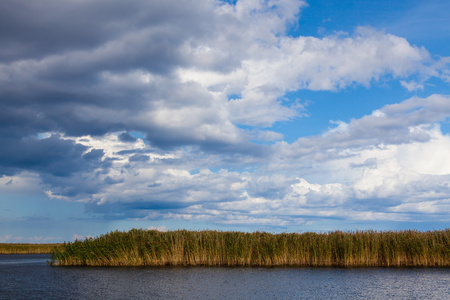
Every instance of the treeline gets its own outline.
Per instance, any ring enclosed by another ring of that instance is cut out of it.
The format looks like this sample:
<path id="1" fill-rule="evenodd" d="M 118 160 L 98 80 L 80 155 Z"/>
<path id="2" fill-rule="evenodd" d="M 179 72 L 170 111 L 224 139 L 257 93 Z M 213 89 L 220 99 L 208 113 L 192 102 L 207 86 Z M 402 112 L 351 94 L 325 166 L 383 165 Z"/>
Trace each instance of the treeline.
<path id="1" fill-rule="evenodd" d="M 133 229 L 128 232 L 115 231 L 99 237 L 65 244 L 52 250 L 51 264 L 63 266 L 260 266 L 331 266 L 348 267 L 371 266 L 433 266 L 450 267 L 450 229 L 422 232 L 410 230 L 402 231 L 366 231 L 346 232 L 338 231 L 327 233 L 289 233 L 273 234 L 262 232 L 249 233 L 239 232 L 204 231 L 190 231 L 184 230 L 164 232 Z"/>
<path id="2" fill-rule="evenodd" d="M 38 244 L 16 243 L 0 243 L 0 254 L 47 254 L 51 253 L 52 249 L 62 244 Z"/>

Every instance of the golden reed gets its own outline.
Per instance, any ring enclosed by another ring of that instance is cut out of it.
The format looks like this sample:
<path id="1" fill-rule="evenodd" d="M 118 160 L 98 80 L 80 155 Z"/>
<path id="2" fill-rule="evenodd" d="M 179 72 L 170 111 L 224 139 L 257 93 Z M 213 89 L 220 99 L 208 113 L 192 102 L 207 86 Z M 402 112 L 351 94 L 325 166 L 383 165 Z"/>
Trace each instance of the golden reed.
<path id="1" fill-rule="evenodd" d="M 242 232 L 200 231 L 190 231 L 184 230 L 161 232 L 151 230 L 133 229 L 128 232 L 117 231 L 95 238 L 66 244 L 52 250 L 52 265 L 67 266 L 289 266 L 366 267 L 372 266 L 395 267 L 405 266 L 450 267 L 450 229 L 423 232 L 411 230 L 401 231 L 364 231 L 346 232 L 338 231 L 326 233 L 286 233 L 274 234 L 263 232 L 246 233 Z"/>

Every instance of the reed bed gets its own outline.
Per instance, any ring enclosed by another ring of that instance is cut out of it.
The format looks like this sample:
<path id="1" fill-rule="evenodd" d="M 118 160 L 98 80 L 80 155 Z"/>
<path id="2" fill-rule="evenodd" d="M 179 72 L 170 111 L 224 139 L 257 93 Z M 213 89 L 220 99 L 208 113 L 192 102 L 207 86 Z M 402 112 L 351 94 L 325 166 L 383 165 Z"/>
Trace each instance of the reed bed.
<path id="1" fill-rule="evenodd" d="M 0 254 L 50 254 L 53 248 L 60 246 L 62 244 L 38 244 L 16 243 L 0 243 Z"/>
<path id="2" fill-rule="evenodd" d="M 450 267 L 450 229 L 422 232 L 412 230 L 400 231 L 366 231 L 346 232 L 338 231 L 326 233 L 288 233 L 274 234 L 263 232 L 248 233 L 240 232 L 205 231 L 190 231 L 184 230 L 161 232 L 151 230 L 133 229 L 128 232 L 115 231 L 102 236 L 66 244 L 52 250 L 51 264 L 62 266 L 312 266 L 335 267 L 361 267 L 378 266 L 389 267 L 420 266 L 429 267 L 433 266 Z"/>

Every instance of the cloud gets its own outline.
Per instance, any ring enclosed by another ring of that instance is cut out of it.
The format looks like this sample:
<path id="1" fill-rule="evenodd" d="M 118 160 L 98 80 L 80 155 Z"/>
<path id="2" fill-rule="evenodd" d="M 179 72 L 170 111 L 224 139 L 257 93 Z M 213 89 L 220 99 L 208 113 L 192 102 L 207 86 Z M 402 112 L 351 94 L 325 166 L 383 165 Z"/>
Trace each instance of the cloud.
<path id="1" fill-rule="evenodd" d="M 0 236 L 0 243 L 4 243 L 9 242 L 12 240 L 11 237 L 12 239 L 12 235 L 6 235 L 4 236 Z"/>
<path id="2" fill-rule="evenodd" d="M 10 176 L 5 175 L 0 178 L 0 192 L 6 194 L 25 194 L 34 195 L 38 194 L 41 190 L 41 180 L 38 174 L 34 172 L 21 172 L 21 173 Z"/>
<path id="3" fill-rule="evenodd" d="M 26 237 L 20 236 L 16 236 L 9 234 L 4 236 L 0 236 L 0 243 L 24 243 L 24 240 L 26 240 L 26 243 L 55 243 L 55 241 L 57 241 L 61 240 L 61 237 L 49 236 L 30 236 Z"/>
<path id="4" fill-rule="evenodd" d="M 146 161 L 119 159 L 120 155 L 133 158 L 135 152 L 105 151 L 117 157 L 108 172 L 102 175 L 110 180 L 99 192 L 95 193 L 87 209 L 108 218 L 161 221 L 169 219 L 192 221 L 203 221 L 218 225 L 243 225 L 256 224 L 283 228 L 300 225 L 313 224 L 318 221 L 337 219 L 358 222 L 387 220 L 400 222 L 411 221 L 425 221 L 432 217 L 441 222 L 448 221 L 448 200 L 450 196 L 450 165 L 443 159 L 450 150 L 450 137 L 442 133 L 436 122 L 445 120 L 447 97 L 434 95 L 427 98 L 412 98 L 394 105 L 387 105 L 369 115 L 332 129 L 319 136 L 304 138 L 293 144 L 280 143 L 272 146 L 273 152 L 269 152 L 246 171 L 194 169 L 200 165 L 211 166 L 222 162 L 214 155 L 204 158 L 195 149 L 174 152 L 165 156 L 149 153 Z M 406 129 L 395 139 L 388 136 L 389 131 L 397 127 Z M 289 166 L 275 158 L 282 153 Z M 122 143 L 118 137 L 115 141 L 129 147 L 129 143 Z M 318 146 L 310 151 L 312 143 Z M 423 213 L 418 220 L 417 212 Z M 280 146 L 287 148 L 281 152 Z"/>
<path id="5" fill-rule="evenodd" d="M 134 142 L 138 139 L 137 138 L 131 135 L 127 132 L 123 132 L 118 136 L 120 140 L 120 141 L 125 142 Z"/>
<path id="6" fill-rule="evenodd" d="M 423 83 L 415 82 L 416 81 L 412 81 L 406 82 L 408 81 L 401 80 L 400 82 L 401 86 L 402 86 L 408 90 L 408 91 L 413 92 L 411 91 L 423 90 L 424 88 L 424 87 Z"/>
<path id="7" fill-rule="evenodd" d="M 450 150 L 450 140 L 448 135 L 444 135 L 435 123 L 444 120 L 448 114 L 448 97 L 435 95 L 427 98 L 412 98 L 393 105 L 387 105 L 367 116 L 353 120 L 345 126 L 341 123 L 338 129 L 332 129 L 320 136 L 304 138 L 291 145 L 283 143 L 274 146 L 274 157 L 267 158 L 268 165 L 259 164 L 259 171 L 245 174 L 246 180 L 238 183 L 240 197 L 221 198 L 218 202 L 204 200 L 182 209 L 192 218 L 198 218 L 225 224 L 236 223 L 245 224 L 249 217 L 265 224 L 269 215 L 273 224 L 283 225 L 312 222 L 318 217 L 325 218 L 338 218 L 363 221 L 380 220 L 414 221 L 417 217 L 410 213 L 418 210 L 425 213 L 420 220 L 427 220 L 426 213 L 434 213 L 434 217 L 441 221 L 447 220 L 448 207 L 447 203 L 450 196 L 450 165 L 443 159 Z M 290 174 L 265 176 L 264 168 Z M 275 158 L 284 152 L 284 159 L 292 155 L 288 161 L 289 167 Z M 289 152 L 278 150 L 282 144 L 289 149 Z"/>
<path id="8" fill-rule="evenodd" d="M 353 119 L 348 123 L 340 121 L 335 123 L 339 124 L 320 136 L 302 137 L 292 144 L 281 142 L 274 145 L 275 152 L 297 159 L 322 161 L 350 155 L 346 149 L 353 149 L 353 151 L 359 151 L 367 147 L 382 147 L 393 144 L 401 144 L 415 142 L 425 142 L 431 139 L 435 131 L 433 124 L 447 120 L 450 113 L 450 97 L 442 95 L 433 95 L 426 98 L 414 97 L 396 104 L 387 105 L 359 119 Z"/>
<path id="9" fill-rule="evenodd" d="M 291 0 L 265 1 L 240 0 L 233 4 L 213 0 L 193 1 L 129 1 L 125 4 L 103 0 L 57 2 L 46 0 L 37 2 L 4 0 L 0 2 L 0 134 L 0 182 L 2 191 L 23 186 L 40 186 L 49 198 L 85 202 L 87 212 L 100 214 L 109 219 L 175 219 L 208 221 L 217 224 L 261 224 L 277 226 L 308 224 L 318 218 L 360 220 L 411 220 L 413 211 L 436 212 L 443 221 L 447 205 L 450 168 L 444 158 L 449 149 L 448 135 L 443 134 L 438 125 L 450 116 L 449 96 L 433 95 L 426 98 L 414 97 L 396 104 L 386 105 L 366 116 L 346 122 L 333 120 L 331 129 L 321 135 L 302 137 L 289 145 L 274 125 L 309 115 L 299 101 L 292 101 L 287 94 L 301 90 L 334 92 L 361 85 L 365 87 L 397 81 L 408 91 L 424 90 L 429 80 L 449 80 L 448 58 L 433 58 L 426 49 L 411 44 L 404 38 L 366 27 L 359 27 L 352 33 L 337 33 L 320 38 L 288 35 L 289 29 L 295 25 L 306 2 Z"/>
<path id="10" fill-rule="evenodd" d="M 148 230 L 154 230 L 162 232 L 166 232 L 169 230 L 164 226 L 151 226 L 146 229 Z"/>
<path id="11" fill-rule="evenodd" d="M 57 135 L 53 135 L 47 138 L 41 139 L 34 137 L 30 137 L 19 140 L 12 140 L 4 144 L 0 151 L 0 161 L 1 167 L 0 172 L 5 175 L 11 175 L 22 170 L 34 171 L 42 174 L 46 174 L 63 177 L 69 176 L 78 171 L 86 171 L 90 169 L 95 168 L 102 164 L 101 159 L 103 155 L 103 150 L 99 149 L 94 149 L 89 152 L 85 153 L 87 149 L 81 145 L 64 139 Z M 4 138 L 4 142 L 8 141 Z"/>
<path id="12" fill-rule="evenodd" d="M 0 58 L 0 111 L 3 128 L 13 128 L 7 133 L 16 139 L 45 132 L 56 132 L 70 136 L 99 135 L 120 131 L 140 131 L 151 144 L 163 148 L 197 144 L 204 149 L 230 149 L 243 152 L 250 150 L 247 134 L 236 125 L 247 125 L 265 128 L 277 122 L 289 120 L 303 115 L 298 106 L 281 100 L 287 92 L 303 89 L 318 90 L 335 90 L 358 84 L 368 85 L 384 76 L 407 79 L 411 75 L 440 76 L 438 70 L 444 70 L 446 65 L 435 63 L 426 50 L 409 44 L 405 39 L 368 28 L 358 28 L 353 36 L 334 35 L 322 38 L 286 36 L 286 32 L 296 21 L 305 2 L 291 0 L 266 2 L 238 1 L 235 5 L 206 0 L 193 3 L 188 1 L 164 2 L 131 1 L 126 7 L 119 3 L 107 4 L 108 9 L 100 9 L 104 1 L 51 3 L 58 14 L 48 15 L 47 7 L 51 2 L 1 1 L 2 28 L 8 28 L 2 36 L 3 54 Z M 47 23 L 39 22 L 44 15 L 47 19 Z"/>
<path id="13" fill-rule="evenodd" d="M 92 238 L 92 236 L 88 235 L 86 236 L 78 234 L 75 234 L 73 235 L 71 240 L 73 241 L 80 240 L 78 241 L 83 241 L 85 239 Z"/>

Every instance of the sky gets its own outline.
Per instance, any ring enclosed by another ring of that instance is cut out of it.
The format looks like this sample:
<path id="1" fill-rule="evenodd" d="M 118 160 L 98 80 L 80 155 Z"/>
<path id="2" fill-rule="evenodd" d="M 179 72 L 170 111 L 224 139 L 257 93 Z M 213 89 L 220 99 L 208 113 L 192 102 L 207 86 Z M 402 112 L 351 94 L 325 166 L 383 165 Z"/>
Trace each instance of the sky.
<path id="1" fill-rule="evenodd" d="M 150 0 L 111 1 L 107 0 L 1 0 L 0 9 L 0 242 L 63 242 L 130 228 L 286 232 L 376 230 L 437 230 L 450 227 L 450 42 L 449 1 L 267 0 Z"/>

